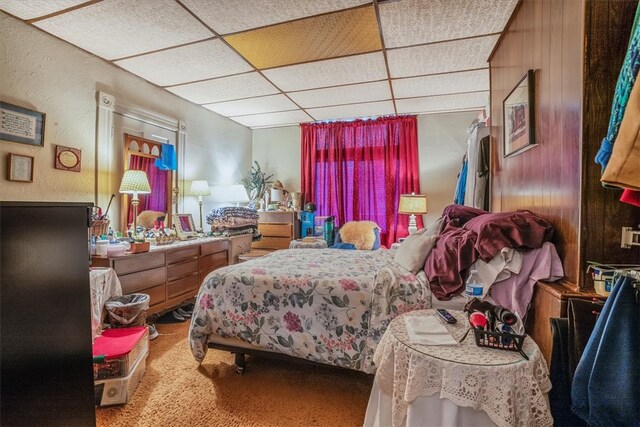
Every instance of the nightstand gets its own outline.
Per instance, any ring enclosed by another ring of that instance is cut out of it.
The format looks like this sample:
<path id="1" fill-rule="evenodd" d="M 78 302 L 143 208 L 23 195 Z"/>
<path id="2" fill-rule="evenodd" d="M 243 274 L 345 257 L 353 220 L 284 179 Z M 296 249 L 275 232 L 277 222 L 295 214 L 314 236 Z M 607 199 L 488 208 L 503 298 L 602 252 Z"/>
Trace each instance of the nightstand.
<path id="1" fill-rule="evenodd" d="M 248 252 L 238 255 L 238 263 L 249 261 L 253 259 L 261 257 L 270 253 L 274 251 L 268 250 L 254 249 L 249 252 Z"/>

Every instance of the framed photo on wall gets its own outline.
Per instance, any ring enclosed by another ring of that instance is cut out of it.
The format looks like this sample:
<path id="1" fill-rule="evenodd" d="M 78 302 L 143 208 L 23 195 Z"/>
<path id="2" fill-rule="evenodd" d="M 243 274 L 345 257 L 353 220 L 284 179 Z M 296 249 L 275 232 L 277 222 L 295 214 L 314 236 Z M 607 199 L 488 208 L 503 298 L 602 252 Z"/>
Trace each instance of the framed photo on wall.
<path id="1" fill-rule="evenodd" d="M 35 111 L 4 102 L 0 102 L 0 139 L 2 140 L 43 147 L 44 143 L 45 113 Z"/>
<path id="2" fill-rule="evenodd" d="M 55 163 L 54 167 L 57 169 L 69 171 L 80 172 L 81 168 L 80 166 L 81 162 L 81 150 L 74 148 L 57 145 L 55 153 Z"/>
<path id="3" fill-rule="evenodd" d="M 535 126 L 535 83 L 534 79 L 535 75 L 534 70 L 528 70 L 524 77 L 522 77 L 503 102 L 503 119 L 504 123 L 503 128 L 504 132 L 503 139 L 504 144 L 503 149 L 504 157 L 511 156 L 531 148 L 536 145 Z"/>
<path id="4" fill-rule="evenodd" d="M 11 181 L 24 182 L 33 182 L 34 157 L 26 155 L 21 155 L 10 153 L 8 155 L 8 175 L 7 179 Z"/>

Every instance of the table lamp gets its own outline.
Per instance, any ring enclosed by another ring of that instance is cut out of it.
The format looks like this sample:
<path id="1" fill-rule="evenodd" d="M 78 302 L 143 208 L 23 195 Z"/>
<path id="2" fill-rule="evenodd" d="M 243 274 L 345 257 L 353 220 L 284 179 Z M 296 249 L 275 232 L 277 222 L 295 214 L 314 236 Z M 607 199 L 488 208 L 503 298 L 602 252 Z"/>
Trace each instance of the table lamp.
<path id="1" fill-rule="evenodd" d="M 427 199 L 425 195 L 417 195 L 414 193 L 409 194 L 404 194 L 400 196 L 398 213 L 403 214 L 410 214 L 409 226 L 408 228 L 409 234 L 413 234 L 417 231 L 416 218 L 416 214 L 422 215 L 427 213 Z"/>
<path id="2" fill-rule="evenodd" d="M 229 185 L 228 189 L 227 202 L 236 202 L 236 207 L 239 207 L 240 202 L 249 202 L 249 198 L 246 191 L 245 187 L 241 184 Z"/>
<path id="3" fill-rule="evenodd" d="M 270 191 L 270 203 L 280 205 L 282 201 L 283 203 L 284 197 L 284 190 L 280 189 L 272 188 Z"/>
<path id="4" fill-rule="evenodd" d="M 198 196 L 199 208 L 199 229 L 202 230 L 203 228 L 202 218 L 202 214 L 203 196 L 207 196 L 211 195 L 210 187 L 206 180 L 196 180 L 192 182 L 190 191 L 192 195 Z"/>
<path id="5" fill-rule="evenodd" d="M 151 193 L 150 185 L 145 172 L 138 170 L 128 170 L 124 173 L 119 191 L 122 194 L 131 194 L 132 198 L 131 202 L 133 207 L 133 226 L 134 234 L 137 234 L 137 220 L 139 199 L 138 198 L 138 194 L 146 194 Z"/>

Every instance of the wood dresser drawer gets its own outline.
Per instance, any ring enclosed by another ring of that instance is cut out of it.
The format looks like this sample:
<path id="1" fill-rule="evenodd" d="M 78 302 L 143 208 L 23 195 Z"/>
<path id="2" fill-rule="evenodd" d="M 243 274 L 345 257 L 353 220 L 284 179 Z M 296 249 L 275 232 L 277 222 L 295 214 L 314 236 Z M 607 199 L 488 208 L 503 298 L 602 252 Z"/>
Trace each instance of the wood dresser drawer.
<path id="1" fill-rule="evenodd" d="M 259 224 L 258 228 L 262 235 L 268 237 L 287 237 L 291 239 L 293 230 L 293 224 L 279 224 L 265 223 L 263 224 Z"/>
<path id="2" fill-rule="evenodd" d="M 158 252 L 151 252 L 143 254 L 136 254 L 114 259 L 113 262 L 113 267 L 118 276 L 129 274 L 129 273 L 142 271 L 165 265 L 165 253 L 160 251 Z"/>
<path id="3" fill-rule="evenodd" d="M 293 224 L 297 214 L 293 211 L 261 211 L 259 214 L 259 223 L 284 223 Z"/>
<path id="4" fill-rule="evenodd" d="M 189 259 L 190 258 L 196 258 L 199 254 L 199 250 L 198 246 L 194 245 L 189 247 L 173 250 L 167 251 L 166 257 L 168 265 L 172 264 Z"/>
<path id="5" fill-rule="evenodd" d="M 166 281 L 166 268 L 163 266 L 152 269 L 119 276 L 123 294 L 127 294 L 144 291 L 146 289 L 159 285 L 164 285 Z"/>
<path id="6" fill-rule="evenodd" d="M 201 256 L 199 262 L 200 260 L 199 268 L 200 270 L 207 269 L 213 269 L 222 267 L 228 265 L 227 252 L 220 252 L 213 254 L 209 255 Z"/>
<path id="7" fill-rule="evenodd" d="M 150 296 L 150 308 L 153 308 L 153 306 L 160 304 L 166 301 L 166 288 L 164 284 L 162 285 L 156 286 L 152 288 L 147 289 L 143 292 Z M 154 310 L 150 310 L 152 314 Z"/>
<path id="8" fill-rule="evenodd" d="M 199 286 L 199 277 L 197 272 L 190 275 L 182 278 L 178 280 L 172 281 L 167 283 L 167 290 L 168 298 L 173 298 L 179 295 L 192 291 L 196 290 Z"/>
<path id="9" fill-rule="evenodd" d="M 225 240 L 221 240 L 200 244 L 200 255 L 207 255 L 228 250 L 228 246 L 229 244 L 228 240 L 224 239 Z"/>
<path id="10" fill-rule="evenodd" d="M 264 235 L 260 241 L 253 242 L 252 247 L 259 249 L 288 249 L 292 239 L 289 237 L 266 237 Z"/>
<path id="11" fill-rule="evenodd" d="M 184 277 L 191 274 L 197 273 L 199 269 L 198 264 L 198 259 L 192 259 L 194 260 L 187 261 L 180 263 L 171 265 L 167 267 L 167 281 L 170 281 Z"/>

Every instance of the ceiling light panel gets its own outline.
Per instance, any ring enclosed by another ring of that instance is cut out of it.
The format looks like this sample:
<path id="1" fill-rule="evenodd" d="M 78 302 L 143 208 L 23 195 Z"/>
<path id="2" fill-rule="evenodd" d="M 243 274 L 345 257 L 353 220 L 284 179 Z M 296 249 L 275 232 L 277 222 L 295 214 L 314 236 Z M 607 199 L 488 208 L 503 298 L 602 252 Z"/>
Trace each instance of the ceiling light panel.
<path id="1" fill-rule="evenodd" d="M 274 86 L 256 72 L 244 74 L 210 80 L 167 88 L 170 91 L 190 101 L 200 104 L 206 104 L 231 100 L 273 94 L 280 92 Z"/>
<path id="2" fill-rule="evenodd" d="M 263 71 L 264 75 L 285 92 L 319 88 L 355 83 L 380 80 L 387 77 L 384 59 L 382 52 L 373 53 L 353 56 L 271 69 Z"/>
<path id="3" fill-rule="evenodd" d="M 224 116 L 250 115 L 273 112 L 278 112 L 299 109 L 296 105 L 284 95 L 280 94 L 278 95 L 266 96 L 262 97 L 245 99 L 205 105 L 203 106 L 209 109 Z"/>
<path id="4" fill-rule="evenodd" d="M 22 0 L 0 0 L 0 9 L 12 15 L 24 20 L 29 20 L 51 14 L 86 2 L 88 0 L 32 0 L 28 1 Z"/>
<path id="5" fill-rule="evenodd" d="M 472 71 L 441 74 L 428 76 L 398 79 L 392 81 L 395 97 L 400 98 L 417 97 L 468 92 L 489 90 L 489 69 Z"/>
<path id="6" fill-rule="evenodd" d="M 125 0 L 104 0 L 104 1 L 34 23 L 34 25 L 56 36 L 92 53 L 109 60 L 120 58 L 187 43 L 212 37 L 214 35 L 202 25 L 174 0 L 135 1 Z"/>
<path id="7" fill-rule="evenodd" d="M 382 48 L 374 6 L 369 6 L 322 15 L 225 36 L 225 40 L 237 51 L 258 69 L 263 69 L 349 55 L 371 52 L 383 49 Z"/>
<path id="8" fill-rule="evenodd" d="M 519 0 L 484 0 L 480 1 L 458 0 L 406 0 L 394 2 L 381 3 L 379 7 L 381 26 L 386 47 L 389 48 L 421 44 L 501 32 L 504 28 L 516 5 Z"/>
<path id="9" fill-rule="evenodd" d="M 462 94 L 446 95 L 427 97 L 407 99 L 396 100 L 396 106 L 399 114 L 409 114 L 448 111 L 465 110 L 485 107 L 489 102 L 489 91 L 484 92 L 479 92 Z"/>
<path id="10" fill-rule="evenodd" d="M 214 39 L 189 45 L 157 52 L 122 60 L 114 62 L 119 66 L 156 84 L 162 86 L 174 85 L 183 83 L 252 71 L 254 69 L 222 41 L 218 39 Z"/>
<path id="11" fill-rule="evenodd" d="M 390 73 L 392 78 L 416 76 L 447 72 L 468 70 L 488 67 L 487 59 L 498 39 L 497 35 L 427 45 L 387 50 L 387 55 Z"/>
<path id="12" fill-rule="evenodd" d="M 303 108 L 309 108 L 340 105 L 345 104 L 378 101 L 391 99 L 391 94 L 388 81 L 383 81 L 320 89 L 288 93 L 286 94 Z"/>
<path id="13" fill-rule="evenodd" d="M 182 0 L 182 3 L 186 6 L 215 31 L 219 34 L 227 34 L 265 26 L 343 9 L 357 6 L 372 2 L 365 0 L 281 0 L 277 1 L 269 0 L 251 0 L 233 1 L 233 7 L 229 7 L 230 0 Z"/>
<path id="14" fill-rule="evenodd" d="M 348 119 L 383 115 L 394 114 L 393 102 L 389 101 L 382 101 L 378 102 L 375 102 L 319 108 L 311 109 L 306 110 L 316 120 Z"/>
<path id="15" fill-rule="evenodd" d="M 313 120 L 308 115 L 301 110 L 297 110 L 295 111 L 271 113 L 236 117 L 232 117 L 233 120 L 248 127 L 258 127 L 297 124 L 297 123 L 306 122 Z"/>

